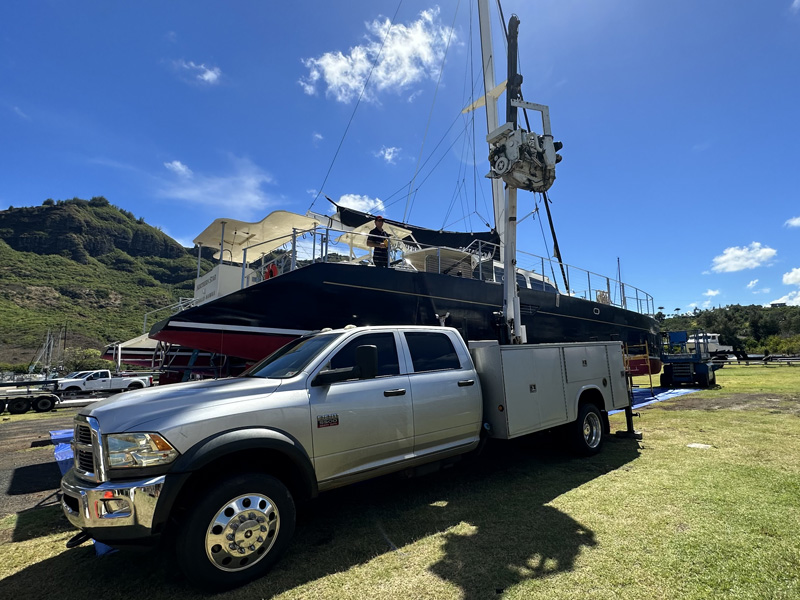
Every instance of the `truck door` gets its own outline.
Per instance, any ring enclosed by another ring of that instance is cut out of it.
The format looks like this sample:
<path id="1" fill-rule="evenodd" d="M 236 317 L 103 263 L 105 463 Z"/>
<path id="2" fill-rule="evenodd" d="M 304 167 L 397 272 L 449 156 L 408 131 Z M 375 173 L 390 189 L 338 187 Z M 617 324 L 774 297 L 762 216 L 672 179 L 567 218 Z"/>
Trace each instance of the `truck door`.
<path id="1" fill-rule="evenodd" d="M 444 332 L 408 331 L 403 333 L 410 356 L 409 375 L 413 399 L 414 437 L 414 454 L 419 456 L 445 450 L 473 442 L 479 437 L 482 411 L 482 401 L 479 382 L 471 361 L 465 350 L 459 353 L 448 335 Z"/>
<path id="2" fill-rule="evenodd" d="M 401 373 L 395 335 L 392 331 L 358 335 L 337 351 L 323 368 L 337 369 L 355 366 L 356 347 L 364 345 L 375 345 L 378 351 L 378 374 L 375 379 L 363 380 L 355 379 L 323 386 L 309 387 L 314 461 L 319 481 L 381 467 L 403 459 L 412 452 L 413 440 L 412 410 L 408 376 Z"/>
<path id="3" fill-rule="evenodd" d="M 110 387 L 110 371 L 96 371 L 88 376 L 86 379 L 85 390 L 98 390 Z"/>

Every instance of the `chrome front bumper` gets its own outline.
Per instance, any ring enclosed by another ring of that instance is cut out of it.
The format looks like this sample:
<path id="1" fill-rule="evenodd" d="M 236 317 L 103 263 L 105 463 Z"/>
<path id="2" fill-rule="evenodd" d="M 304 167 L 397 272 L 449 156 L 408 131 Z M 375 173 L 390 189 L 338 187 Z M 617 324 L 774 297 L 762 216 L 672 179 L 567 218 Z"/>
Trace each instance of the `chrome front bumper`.
<path id="1" fill-rule="evenodd" d="M 76 527 L 90 532 L 94 538 L 101 541 L 119 537 L 128 538 L 147 537 L 152 534 L 156 507 L 167 477 L 163 475 L 141 480 L 121 482 L 108 482 L 96 484 L 77 478 L 73 468 L 63 478 L 61 484 L 62 497 L 61 502 L 62 510 L 69 521 Z"/>

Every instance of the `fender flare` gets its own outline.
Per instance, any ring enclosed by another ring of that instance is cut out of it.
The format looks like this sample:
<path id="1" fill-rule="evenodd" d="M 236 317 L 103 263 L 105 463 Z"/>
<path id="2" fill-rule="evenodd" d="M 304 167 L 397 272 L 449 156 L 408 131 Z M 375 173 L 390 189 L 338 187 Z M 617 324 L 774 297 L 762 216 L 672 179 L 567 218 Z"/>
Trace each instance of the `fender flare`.
<path id="1" fill-rule="evenodd" d="M 310 457 L 300 442 L 289 433 L 276 429 L 264 427 L 255 427 L 224 431 L 198 442 L 176 460 L 169 472 L 176 473 L 198 471 L 217 459 L 238 451 L 254 449 L 276 450 L 287 456 L 299 470 L 304 483 L 308 484 L 313 497 L 317 495 L 316 476 Z"/>
<path id="2" fill-rule="evenodd" d="M 160 532 L 167 521 L 174 505 L 193 473 L 230 454 L 245 450 L 275 450 L 286 456 L 297 469 L 298 479 L 306 488 L 310 497 L 316 497 L 318 493 L 316 475 L 310 458 L 300 442 L 288 433 L 276 429 L 261 427 L 253 427 L 226 431 L 215 434 L 197 443 L 179 457 L 168 472 L 168 476 L 154 515 L 154 529 Z"/>
<path id="3" fill-rule="evenodd" d="M 605 406 L 606 402 L 606 395 L 601 387 L 595 384 L 590 384 L 581 387 L 576 394 L 574 400 L 574 404 L 576 411 L 576 415 L 578 409 L 580 405 L 580 400 L 583 395 L 587 392 L 597 392 L 601 397 L 603 401 L 603 406 L 598 407 L 602 412 L 606 412 L 608 410 Z"/>

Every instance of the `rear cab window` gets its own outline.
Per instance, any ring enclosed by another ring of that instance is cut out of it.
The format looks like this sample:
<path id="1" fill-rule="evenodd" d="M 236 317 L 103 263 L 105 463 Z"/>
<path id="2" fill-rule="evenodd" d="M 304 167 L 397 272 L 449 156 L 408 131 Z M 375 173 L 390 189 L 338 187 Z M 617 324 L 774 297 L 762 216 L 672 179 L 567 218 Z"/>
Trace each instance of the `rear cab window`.
<path id="1" fill-rule="evenodd" d="M 404 332 L 412 362 L 412 369 L 414 373 L 461 369 L 461 362 L 449 336 L 443 333 L 431 332 Z"/>

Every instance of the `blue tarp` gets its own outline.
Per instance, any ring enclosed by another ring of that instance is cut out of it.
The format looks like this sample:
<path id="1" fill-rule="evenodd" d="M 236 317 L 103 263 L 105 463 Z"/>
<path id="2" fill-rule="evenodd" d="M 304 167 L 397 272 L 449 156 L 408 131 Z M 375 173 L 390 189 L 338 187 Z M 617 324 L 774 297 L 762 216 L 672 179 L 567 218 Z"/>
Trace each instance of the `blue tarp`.
<path id="1" fill-rule="evenodd" d="M 640 408 L 655 403 L 671 399 L 683 395 L 695 392 L 701 391 L 700 389 L 682 388 L 677 388 L 673 389 L 667 388 L 654 387 L 652 395 L 649 387 L 643 388 L 634 388 L 633 393 L 633 400 L 632 404 L 633 408 Z M 624 411 L 620 410 L 609 411 L 609 414 L 615 414 Z"/>

